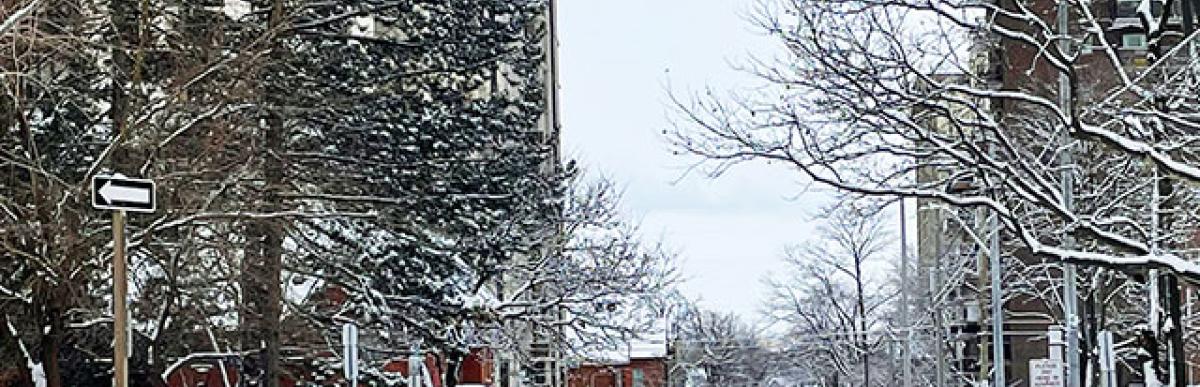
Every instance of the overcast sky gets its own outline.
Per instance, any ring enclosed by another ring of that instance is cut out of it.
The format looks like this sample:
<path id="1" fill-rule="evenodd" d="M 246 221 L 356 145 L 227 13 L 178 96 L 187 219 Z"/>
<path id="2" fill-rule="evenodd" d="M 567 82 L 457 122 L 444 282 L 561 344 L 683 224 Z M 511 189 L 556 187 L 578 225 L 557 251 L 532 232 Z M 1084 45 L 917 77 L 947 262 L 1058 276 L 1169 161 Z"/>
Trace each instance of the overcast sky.
<path id="1" fill-rule="evenodd" d="M 626 208 L 633 219 L 641 221 L 644 234 L 653 239 L 659 237 L 682 254 L 683 292 L 710 308 L 736 312 L 755 321 L 767 292 L 761 281 L 765 275 L 778 268 L 784 246 L 804 241 L 813 231 L 807 221 L 823 195 L 804 192 L 805 187 L 797 174 L 760 164 L 744 165 L 714 181 L 697 174 L 684 176 L 684 169 L 692 160 L 672 155 L 661 134 L 668 125 L 667 89 L 685 92 L 710 86 L 718 90 L 751 86 L 754 80 L 730 67 L 754 55 L 769 55 L 773 49 L 772 41 L 754 31 L 744 17 L 751 1 L 717 0 L 564 0 L 559 2 L 560 76 L 564 151 L 591 171 L 611 177 L 624 187 Z"/>

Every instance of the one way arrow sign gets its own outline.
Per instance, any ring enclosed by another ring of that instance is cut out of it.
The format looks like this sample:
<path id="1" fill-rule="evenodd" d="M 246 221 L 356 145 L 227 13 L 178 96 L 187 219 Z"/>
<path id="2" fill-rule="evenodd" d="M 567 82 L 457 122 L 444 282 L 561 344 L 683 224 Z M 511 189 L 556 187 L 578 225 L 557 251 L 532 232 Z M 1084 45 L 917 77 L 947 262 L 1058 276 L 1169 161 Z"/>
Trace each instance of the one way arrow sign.
<path id="1" fill-rule="evenodd" d="M 121 210 L 137 212 L 154 212 L 156 208 L 155 184 L 149 179 L 133 179 L 117 175 L 115 176 L 93 176 L 92 181 L 92 203 L 94 208 L 100 209 Z"/>

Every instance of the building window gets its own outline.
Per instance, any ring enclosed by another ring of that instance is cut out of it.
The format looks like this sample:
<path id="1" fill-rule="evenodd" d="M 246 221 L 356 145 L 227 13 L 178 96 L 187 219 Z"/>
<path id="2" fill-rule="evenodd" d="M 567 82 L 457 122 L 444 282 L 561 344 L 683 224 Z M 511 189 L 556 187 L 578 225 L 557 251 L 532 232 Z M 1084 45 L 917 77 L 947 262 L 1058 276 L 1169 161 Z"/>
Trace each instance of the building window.
<path id="1" fill-rule="evenodd" d="M 500 372 L 499 370 L 500 378 L 500 387 L 510 387 L 510 382 L 509 380 L 510 376 L 510 372 L 509 365 L 506 359 L 502 359 L 500 365 Z"/>
<path id="2" fill-rule="evenodd" d="M 1117 0 L 1114 14 L 1116 18 L 1138 18 L 1137 9 L 1141 4 L 1141 0 Z M 1151 0 L 1150 6 L 1152 15 L 1157 18 L 1162 16 L 1163 12 L 1164 1 L 1158 0 Z M 1172 8 L 1172 19 L 1180 17 L 1180 2 L 1177 0 Z"/>
<path id="3" fill-rule="evenodd" d="M 1115 18 L 1137 18 L 1137 8 L 1140 2 L 1139 0 L 1118 0 L 1116 3 Z"/>
<path id="4" fill-rule="evenodd" d="M 1128 33 L 1122 35 L 1122 48 L 1129 49 L 1147 49 L 1146 35 L 1139 33 Z"/>
<path id="5" fill-rule="evenodd" d="M 632 387 L 645 387 L 645 377 L 643 369 L 634 369 L 632 372 Z"/>

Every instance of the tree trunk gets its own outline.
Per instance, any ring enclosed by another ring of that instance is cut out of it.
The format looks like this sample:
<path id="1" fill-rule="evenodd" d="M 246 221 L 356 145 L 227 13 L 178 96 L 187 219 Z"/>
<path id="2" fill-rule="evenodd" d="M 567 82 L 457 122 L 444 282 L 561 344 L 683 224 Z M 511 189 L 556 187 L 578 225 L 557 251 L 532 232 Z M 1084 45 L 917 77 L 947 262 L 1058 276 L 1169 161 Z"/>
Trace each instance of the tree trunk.
<path id="1" fill-rule="evenodd" d="M 42 326 L 47 327 L 46 331 L 41 331 L 42 327 L 38 328 L 42 336 L 40 361 L 43 367 L 48 387 L 63 387 L 62 376 L 62 370 L 60 366 L 60 349 L 62 345 L 63 328 L 62 315 L 54 304 L 58 302 L 52 295 L 49 299 L 44 300 L 46 307 L 40 320 Z"/>
<path id="2" fill-rule="evenodd" d="M 1151 367 L 1145 367 L 1141 370 L 1143 374 L 1143 378 L 1147 380 L 1153 378 L 1161 381 L 1161 376 L 1160 372 L 1162 363 L 1159 357 L 1160 348 L 1158 334 L 1158 327 L 1149 324 L 1141 333 L 1141 339 L 1140 343 L 1142 348 L 1141 355 L 1139 359 L 1139 365 L 1149 363 Z M 1158 313 L 1154 309 L 1149 313 Z M 1153 375 L 1147 374 L 1152 372 Z"/>
<path id="3" fill-rule="evenodd" d="M 1097 347 L 1098 343 L 1100 325 L 1098 324 L 1097 315 L 1097 289 L 1088 289 L 1082 303 L 1084 307 L 1081 317 L 1081 322 L 1082 326 L 1080 330 L 1082 334 L 1081 341 L 1085 344 L 1080 347 L 1080 357 L 1079 364 L 1083 367 L 1090 365 L 1093 358 L 1091 349 Z M 1099 385 L 1091 382 L 1095 380 L 1094 376 L 1100 376 L 1093 372 L 1080 372 L 1080 385 L 1084 386 Z M 1100 369 L 1097 365 L 1096 369 Z"/>
<path id="4" fill-rule="evenodd" d="M 261 233 L 262 275 L 258 279 L 265 298 L 261 310 L 261 333 L 263 347 L 265 387 L 279 387 L 281 337 L 279 328 L 282 303 L 282 290 L 281 279 L 282 269 L 283 219 L 268 219 L 261 219 L 256 226 Z M 264 204 L 264 212 L 276 212 L 283 209 L 281 194 L 284 182 L 284 163 L 282 158 L 285 138 L 284 120 L 276 110 L 279 106 L 284 92 L 280 86 L 267 81 L 264 98 L 268 116 L 263 135 L 264 151 L 262 155 L 265 181 Z M 269 22 L 269 29 L 275 32 L 283 22 L 284 8 L 283 0 L 275 0 L 272 4 L 272 10 Z M 269 66 L 267 76 L 281 73 Z M 277 42 L 274 47 L 279 47 Z"/>
<path id="5" fill-rule="evenodd" d="M 278 387 L 280 347 L 281 283 L 283 227 L 284 220 L 267 218 L 251 221 L 248 231 L 250 242 L 246 253 L 241 282 L 243 293 L 243 350 L 257 350 L 265 387 Z M 282 162 L 277 158 L 282 140 L 282 120 L 276 114 L 270 114 L 263 132 L 263 138 L 266 149 L 262 150 L 264 187 L 261 193 L 262 203 L 258 210 L 265 213 L 275 212 L 281 209 L 279 191 L 282 181 Z"/>
<path id="6" fill-rule="evenodd" d="M 1164 293 L 1167 300 L 1167 305 L 1170 322 L 1172 327 L 1168 335 L 1168 343 L 1171 356 L 1171 366 L 1173 374 L 1173 387 L 1183 387 L 1187 385 L 1187 366 L 1185 362 L 1184 344 L 1182 339 L 1181 306 L 1181 297 L 1178 277 L 1174 274 L 1170 274 L 1164 277 Z"/>
<path id="7" fill-rule="evenodd" d="M 863 372 L 863 387 L 870 387 L 870 370 L 869 337 L 865 305 L 865 289 L 862 257 L 856 255 L 855 264 L 856 300 L 856 308 L 858 316 L 858 322 L 860 334 L 859 350 L 861 351 L 861 357 Z"/>
<path id="8" fill-rule="evenodd" d="M 280 347 L 280 331 L 279 327 L 281 310 L 282 231 L 281 220 L 269 219 L 252 220 L 248 228 L 249 241 L 245 255 L 241 279 L 242 295 L 242 350 L 254 350 L 264 386 L 278 387 Z M 282 167 L 272 160 L 275 146 L 263 151 L 265 188 L 261 195 L 263 205 L 258 208 L 263 212 L 275 212 L 279 207 L 276 191 Z M 271 116 L 263 133 L 265 144 L 280 141 L 277 124 L 279 119 Z"/>
<path id="9" fill-rule="evenodd" d="M 446 356 L 446 364 L 445 374 L 443 378 L 443 385 L 446 387 L 456 387 L 458 384 L 459 380 L 458 380 L 462 362 L 464 356 L 457 351 L 451 351 L 451 353 Z"/>

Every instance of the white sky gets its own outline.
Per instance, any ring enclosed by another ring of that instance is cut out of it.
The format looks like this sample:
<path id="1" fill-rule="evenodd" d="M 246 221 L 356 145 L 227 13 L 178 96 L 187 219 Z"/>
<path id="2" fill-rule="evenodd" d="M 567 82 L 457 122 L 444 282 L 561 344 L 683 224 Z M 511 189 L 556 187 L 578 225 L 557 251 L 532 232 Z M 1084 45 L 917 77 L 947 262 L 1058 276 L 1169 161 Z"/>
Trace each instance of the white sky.
<path id="1" fill-rule="evenodd" d="M 715 0 L 560 0 L 559 5 L 560 73 L 564 151 L 591 172 L 609 176 L 625 187 L 625 204 L 633 219 L 642 221 L 644 234 L 651 239 L 659 237 L 682 254 L 682 269 L 687 281 L 681 286 L 687 296 L 700 299 L 707 308 L 733 311 L 755 321 L 767 292 L 760 279 L 779 266 L 784 245 L 803 242 L 813 231 L 807 220 L 823 196 L 817 192 L 801 195 L 805 189 L 798 174 L 760 164 L 744 164 L 715 181 L 694 173 L 675 184 L 691 160 L 671 155 L 661 134 L 668 125 L 667 82 L 677 91 L 698 90 L 708 86 L 721 90 L 752 85 L 754 79 L 731 68 L 731 63 L 743 62 L 751 54 L 771 54 L 773 46 L 769 38 L 758 35 L 744 17 L 753 1 Z"/>

